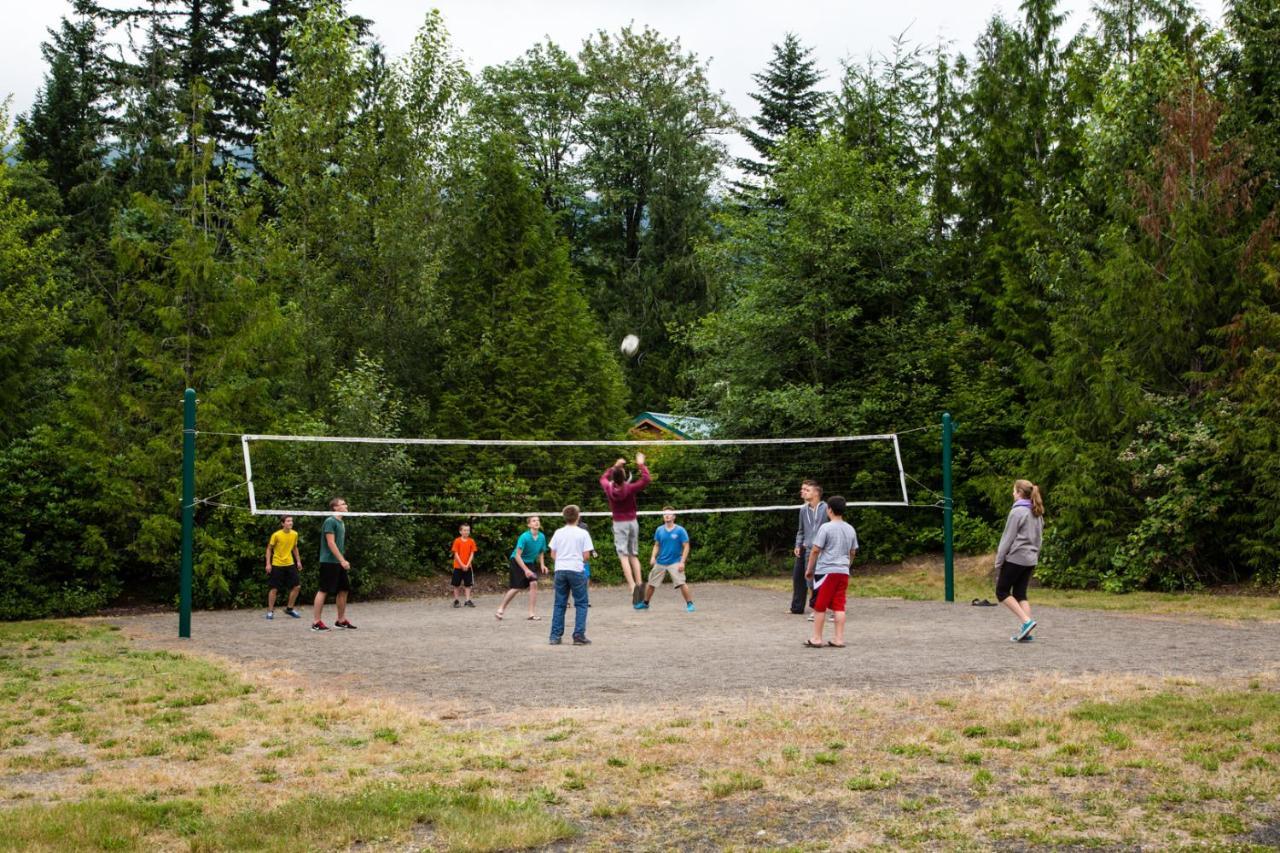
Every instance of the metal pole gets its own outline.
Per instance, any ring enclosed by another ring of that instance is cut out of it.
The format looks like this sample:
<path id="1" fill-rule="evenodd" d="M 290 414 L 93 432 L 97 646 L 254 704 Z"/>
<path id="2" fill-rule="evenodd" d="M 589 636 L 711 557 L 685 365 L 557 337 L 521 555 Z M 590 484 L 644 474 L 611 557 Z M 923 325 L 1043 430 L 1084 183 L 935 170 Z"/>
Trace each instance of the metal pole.
<path id="1" fill-rule="evenodd" d="M 943 412 L 942 417 L 942 467 L 943 489 L 943 536 L 945 584 L 945 601 L 954 603 L 954 571 L 953 524 L 952 459 L 952 437 L 954 428 L 950 414 Z"/>
<path id="2" fill-rule="evenodd" d="M 193 547 L 194 527 L 196 394 L 195 390 L 187 388 L 184 397 L 182 524 L 182 545 L 180 585 L 179 637 L 190 639 L 193 578 Z"/>

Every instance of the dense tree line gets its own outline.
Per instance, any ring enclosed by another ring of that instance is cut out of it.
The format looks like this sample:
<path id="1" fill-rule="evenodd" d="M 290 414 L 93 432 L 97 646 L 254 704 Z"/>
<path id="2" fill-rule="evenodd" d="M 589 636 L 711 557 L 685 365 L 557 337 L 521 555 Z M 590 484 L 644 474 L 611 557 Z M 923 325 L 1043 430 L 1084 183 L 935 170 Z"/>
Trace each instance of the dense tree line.
<path id="1" fill-rule="evenodd" d="M 961 546 L 987 548 L 1015 475 L 1039 481 L 1050 509 L 1042 576 L 1051 582 L 1123 590 L 1280 579 L 1280 213 L 1280 14 L 1269 0 L 1230 0 L 1220 29 L 1177 0 L 1105 0 L 1074 30 L 1052 0 L 1024 0 L 1017 18 L 994 17 L 969 51 L 897 40 L 826 82 L 800 37 L 784 33 L 755 78 L 756 116 L 736 117 L 695 53 L 648 27 L 590 34 L 576 49 L 544 40 L 509 62 L 471 74 L 457 59 L 440 15 L 428 14 L 409 54 L 392 60 L 337 0 L 269 0 L 244 9 L 226 0 L 167 0 L 130 8 L 80 0 L 45 43 L 46 80 L 26 115 L 5 116 L 0 182 L 0 392 L 9 415 L 0 428 L 0 524 L 10 556 L 1 570 L 0 616 L 86 612 L 127 595 L 166 600 L 176 589 L 181 389 L 198 387 L 203 431 L 318 433 L 493 438 L 615 438 L 641 408 L 708 416 L 725 435 L 748 437 L 874 432 L 933 424 L 944 408 L 959 422 L 958 499 Z M 197 596 L 206 606 L 257 596 L 266 521 L 205 504 L 198 509 Z M 369 586 L 435 566 L 451 532 L 396 519 L 361 525 L 360 550 Z M 699 531 L 718 572 L 749 571 L 787 535 L 788 518 L 710 518 Z M 886 559 L 939 544 L 935 513 L 865 512 L 857 518 L 869 555 Z M 379 448 L 360 460 L 361 476 L 390 502 L 410 502 L 426 475 L 402 450 Z M 335 456 L 322 448 L 285 461 L 278 483 L 289 499 L 319 504 L 334 485 Z M 243 477 L 238 443 L 201 441 L 199 483 L 230 487 Z M 482 490 L 459 465 L 447 493 L 479 512 L 523 493 Z M 936 435 L 903 446 L 914 477 L 937 485 Z M 645 340 L 644 359 L 625 363 L 609 344 L 631 331 Z M 729 163 L 726 134 L 742 133 L 755 155 Z M 483 532 L 481 541 L 497 554 L 506 537 Z"/>

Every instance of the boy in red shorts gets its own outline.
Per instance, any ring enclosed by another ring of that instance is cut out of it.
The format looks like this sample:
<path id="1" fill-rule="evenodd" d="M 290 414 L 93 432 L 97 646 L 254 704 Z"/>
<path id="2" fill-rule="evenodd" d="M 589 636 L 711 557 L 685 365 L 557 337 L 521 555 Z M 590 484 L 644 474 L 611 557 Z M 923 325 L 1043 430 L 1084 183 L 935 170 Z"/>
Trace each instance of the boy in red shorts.
<path id="1" fill-rule="evenodd" d="M 822 525 L 815 537 L 808 561 L 806 577 L 813 580 L 817 573 L 822 579 L 815 582 L 814 624 L 812 636 L 803 644 L 811 648 L 822 647 L 826 612 L 829 608 L 834 614 L 834 639 L 826 645 L 838 648 L 846 646 L 844 639 L 846 596 L 851 564 L 858 550 L 858 542 L 855 529 L 842 519 L 848 504 L 843 496 L 832 496 L 827 503 L 827 514 L 829 521 Z"/>

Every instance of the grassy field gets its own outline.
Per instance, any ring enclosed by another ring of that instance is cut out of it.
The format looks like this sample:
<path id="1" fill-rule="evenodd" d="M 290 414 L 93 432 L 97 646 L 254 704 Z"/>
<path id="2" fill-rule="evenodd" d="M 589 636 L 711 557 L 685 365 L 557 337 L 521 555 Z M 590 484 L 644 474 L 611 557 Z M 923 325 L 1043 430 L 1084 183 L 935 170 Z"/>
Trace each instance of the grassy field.
<path id="1" fill-rule="evenodd" d="M 725 701 L 705 706 L 551 710 L 471 720 L 447 713 L 301 688 L 276 678 L 185 656 L 139 649 L 107 625 L 91 622 L 0 624 L 0 848 L 18 850 L 109 849 L 307 849 L 318 848 L 491 850 L 556 845 L 574 848 L 769 849 L 815 850 L 863 845 L 983 848 L 998 844 L 1168 846 L 1219 844 L 1268 849 L 1280 840 L 1280 683 L 1273 675 L 1215 683 L 1123 677 L 1053 679 L 929 695 L 780 697 L 769 701 Z"/>
<path id="2" fill-rule="evenodd" d="M 1214 592 L 1178 593 L 1137 592 L 1120 595 L 1098 591 L 1034 588 L 1028 593 L 1032 606 L 1043 605 L 1151 615 L 1280 622 L 1280 594 L 1268 593 Z M 925 555 L 891 567 L 855 567 L 848 594 L 860 597 L 893 598 L 908 600 L 943 600 L 944 581 L 941 557 Z M 955 565 L 955 600 L 967 603 L 975 598 L 995 601 L 991 555 L 977 557 L 957 557 Z M 791 589 L 791 578 L 778 576 L 743 581 L 752 586 L 783 591 Z"/>

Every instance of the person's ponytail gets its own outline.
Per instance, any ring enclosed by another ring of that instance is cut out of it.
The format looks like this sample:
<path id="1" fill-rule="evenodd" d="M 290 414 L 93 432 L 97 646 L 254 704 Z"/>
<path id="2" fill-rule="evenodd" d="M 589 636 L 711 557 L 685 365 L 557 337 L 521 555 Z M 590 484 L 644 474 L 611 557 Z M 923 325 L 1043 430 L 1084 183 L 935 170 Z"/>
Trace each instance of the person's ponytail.
<path id="1" fill-rule="evenodd" d="M 1015 482 L 1014 489 L 1021 498 L 1030 500 L 1031 504 L 1031 512 L 1036 517 L 1042 517 L 1044 514 L 1044 508 L 1041 494 L 1038 486 L 1027 480 L 1020 479 Z"/>

